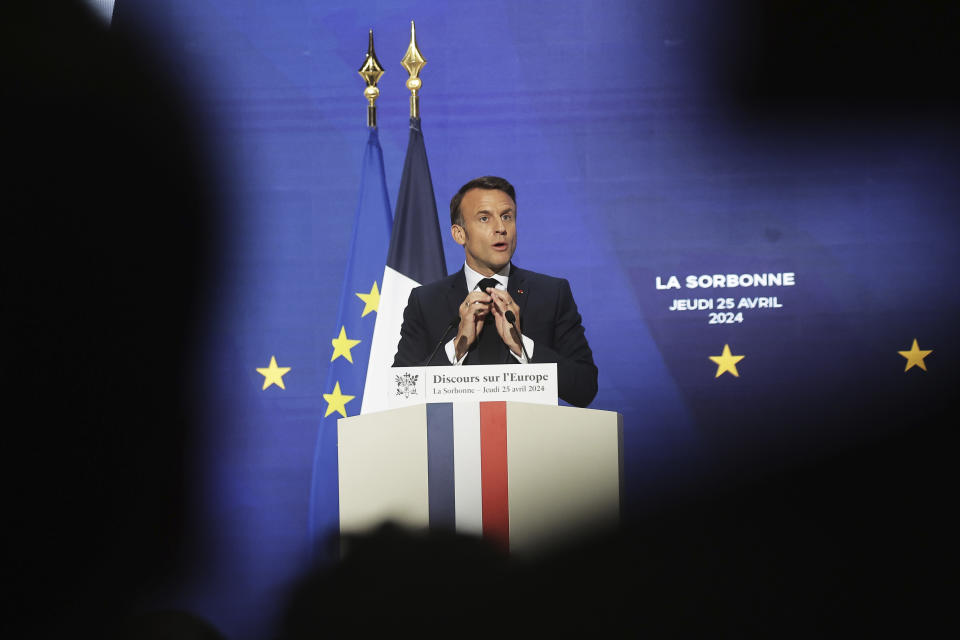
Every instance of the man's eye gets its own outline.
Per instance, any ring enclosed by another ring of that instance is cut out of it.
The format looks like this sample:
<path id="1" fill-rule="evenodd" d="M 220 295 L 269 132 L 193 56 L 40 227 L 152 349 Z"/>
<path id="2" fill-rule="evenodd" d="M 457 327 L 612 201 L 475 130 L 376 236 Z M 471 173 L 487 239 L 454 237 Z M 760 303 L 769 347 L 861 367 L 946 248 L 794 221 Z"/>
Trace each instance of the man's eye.
<path id="1" fill-rule="evenodd" d="M 502 218 L 505 222 L 506 221 L 512 220 L 512 215 L 510 214 L 506 214 L 502 216 Z"/>
<path id="2" fill-rule="evenodd" d="M 481 216 L 477 219 L 482 222 L 486 222 L 488 219 L 488 217 L 486 216 Z"/>

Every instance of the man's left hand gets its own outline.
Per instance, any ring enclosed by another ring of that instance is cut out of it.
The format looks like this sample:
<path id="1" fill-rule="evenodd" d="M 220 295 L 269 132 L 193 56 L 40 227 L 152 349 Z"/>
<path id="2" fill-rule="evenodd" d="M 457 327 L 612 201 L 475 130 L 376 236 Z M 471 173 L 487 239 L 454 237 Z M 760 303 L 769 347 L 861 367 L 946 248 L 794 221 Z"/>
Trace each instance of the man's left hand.
<path id="1" fill-rule="evenodd" d="M 489 287 L 485 290 L 492 298 L 491 310 L 494 318 L 497 331 L 504 343 L 518 356 L 522 356 L 523 352 L 520 328 L 520 312 L 519 307 L 512 299 L 508 292 L 494 288 Z M 504 316 L 507 310 L 512 311 L 515 317 L 515 324 L 511 325 Z"/>

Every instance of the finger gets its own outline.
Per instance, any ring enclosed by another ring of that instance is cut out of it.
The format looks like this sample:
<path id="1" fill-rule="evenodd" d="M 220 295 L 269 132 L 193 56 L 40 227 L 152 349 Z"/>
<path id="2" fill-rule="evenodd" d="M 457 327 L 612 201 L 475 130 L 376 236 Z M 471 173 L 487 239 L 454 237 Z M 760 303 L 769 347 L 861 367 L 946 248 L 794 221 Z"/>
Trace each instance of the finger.
<path id="1" fill-rule="evenodd" d="M 484 302 L 488 302 L 492 299 L 489 295 L 481 291 L 475 291 L 468 294 L 464 300 L 464 304 L 470 304 L 476 301 Z"/>
<path id="2" fill-rule="evenodd" d="M 496 301 L 493 306 L 495 307 L 500 314 L 504 314 L 510 308 L 509 304 L 502 301 Z"/>
<path id="3" fill-rule="evenodd" d="M 514 303 L 511 297 L 505 292 L 497 290 L 495 294 L 493 294 L 494 298 L 502 309 L 505 310 L 514 306 Z"/>
<path id="4" fill-rule="evenodd" d="M 488 288 L 487 290 L 490 296 L 496 300 L 505 301 L 509 301 L 510 299 L 509 295 L 504 291 L 494 288 Z"/>
<path id="5" fill-rule="evenodd" d="M 462 303 L 461 308 L 466 309 L 475 309 L 479 307 L 485 308 L 490 305 L 490 300 L 476 299 L 477 298 L 471 299 L 469 297 Z"/>

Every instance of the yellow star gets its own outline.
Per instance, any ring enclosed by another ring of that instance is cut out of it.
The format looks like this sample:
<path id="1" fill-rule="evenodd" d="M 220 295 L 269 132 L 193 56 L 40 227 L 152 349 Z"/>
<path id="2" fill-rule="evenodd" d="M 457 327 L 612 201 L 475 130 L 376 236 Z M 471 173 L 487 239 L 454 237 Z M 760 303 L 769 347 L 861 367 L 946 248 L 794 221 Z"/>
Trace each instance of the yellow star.
<path id="1" fill-rule="evenodd" d="M 716 363 L 718 367 L 715 377 L 717 378 L 725 372 L 729 372 L 736 377 L 740 377 L 736 368 L 736 363 L 743 359 L 745 355 L 732 355 L 728 344 L 725 344 L 721 356 L 709 356 L 709 359 Z"/>
<path id="2" fill-rule="evenodd" d="M 334 390 L 332 394 L 323 394 L 323 398 L 328 404 L 324 417 L 328 416 L 335 411 L 339 413 L 344 417 L 347 417 L 345 405 L 356 397 L 342 394 L 340 388 L 339 381 L 337 381 Z"/>
<path id="3" fill-rule="evenodd" d="M 378 309 L 380 298 L 380 293 L 376 282 L 375 280 L 369 293 L 355 293 L 365 304 L 361 317 L 365 316 L 372 311 L 377 311 Z"/>
<path id="4" fill-rule="evenodd" d="M 352 340 L 347 337 L 344 326 L 342 326 L 339 336 L 331 341 L 334 348 L 333 354 L 331 358 L 331 363 L 339 356 L 345 357 L 349 362 L 353 363 L 352 357 L 350 349 L 360 343 L 362 340 Z"/>
<path id="5" fill-rule="evenodd" d="M 269 366 L 264 368 L 256 368 L 257 372 L 264 376 L 264 380 L 262 390 L 265 390 L 274 383 L 282 389 L 286 389 L 284 383 L 282 376 L 290 371 L 291 367 L 278 367 L 275 356 L 271 356 Z"/>
<path id="6" fill-rule="evenodd" d="M 917 340 L 915 338 L 910 351 L 898 351 L 899 354 L 904 357 L 907 361 L 904 371 L 907 371 L 914 366 L 918 366 L 926 372 L 926 367 L 924 361 L 925 357 L 932 353 L 932 350 L 923 350 L 919 349 Z"/>

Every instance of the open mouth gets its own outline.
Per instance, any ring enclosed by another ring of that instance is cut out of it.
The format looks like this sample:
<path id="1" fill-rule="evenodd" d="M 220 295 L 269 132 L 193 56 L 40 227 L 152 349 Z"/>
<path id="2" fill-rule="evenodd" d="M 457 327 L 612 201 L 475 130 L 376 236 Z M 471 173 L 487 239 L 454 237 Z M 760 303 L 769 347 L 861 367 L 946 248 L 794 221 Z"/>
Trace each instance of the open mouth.
<path id="1" fill-rule="evenodd" d="M 508 247 L 508 243 L 504 242 L 497 242 L 492 245 L 495 249 L 500 250 L 504 250 Z"/>

